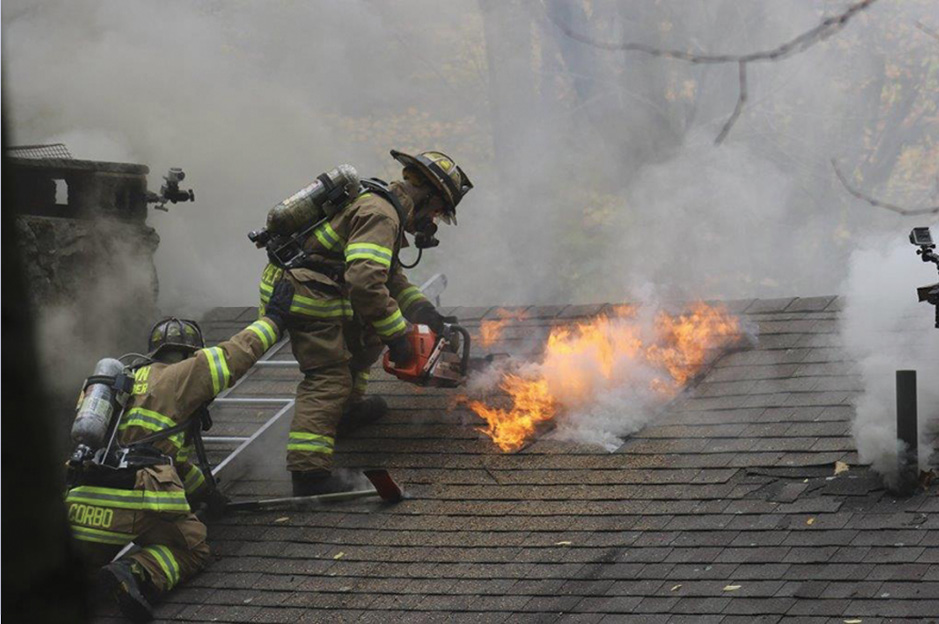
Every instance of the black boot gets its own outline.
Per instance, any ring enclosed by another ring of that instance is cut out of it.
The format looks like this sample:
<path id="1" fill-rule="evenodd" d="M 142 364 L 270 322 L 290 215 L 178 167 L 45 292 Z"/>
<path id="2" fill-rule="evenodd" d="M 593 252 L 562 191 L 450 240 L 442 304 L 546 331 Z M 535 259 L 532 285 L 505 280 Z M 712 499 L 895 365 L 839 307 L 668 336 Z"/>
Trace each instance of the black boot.
<path id="1" fill-rule="evenodd" d="M 352 489 L 351 485 L 344 481 L 327 470 L 313 470 L 311 471 L 301 471 L 291 472 L 293 491 L 293 496 L 311 496 L 348 491 Z"/>
<path id="2" fill-rule="evenodd" d="M 118 560 L 103 567 L 98 574 L 98 581 L 102 592 L 107 594 L 116 601 L 123 615 L 135 622 L 149 622 L 153 619 L 152 603 L 157 596 L 156 588 L 152 586 L 145 570 L 136 562 L 124 560 Z"/>
<path id="3" fill-rule="evenodd" d="M 387 402 L 380 396 L 370 396 L 362 400 L 352 403 L 345 408 L 337 427 L 337 437 L 343 437 L 364 426 L 378 421 L 386 415 L 388 410 Z"/>

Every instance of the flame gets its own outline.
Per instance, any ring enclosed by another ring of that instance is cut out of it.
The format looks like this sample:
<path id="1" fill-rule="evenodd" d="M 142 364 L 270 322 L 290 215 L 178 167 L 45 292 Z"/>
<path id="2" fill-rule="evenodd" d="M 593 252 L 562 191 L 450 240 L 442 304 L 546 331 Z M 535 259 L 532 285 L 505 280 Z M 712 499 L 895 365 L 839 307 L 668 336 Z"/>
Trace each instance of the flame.
<path id="1" fill-rule="evenodd" d="M 501 308 L 494 311 L 499 318 L 495 319 L 486 319 L 481 322 L 479 330 L 479 338 L 482 346 L 489 347 L 499 340 L 505 327 L 513 320 L 523 320 L 528 317 L 523 310 L 509 310 Z"/>
<path id="2" fill-rule="evenodd" d="M 662 401 L 672 398 L 704 368 L 714 350 L 736 341 L 741 333 L 739 320 L 721 307 L 696 302 L 685 314 L 672 315 L 660 310 L 653 315 L 651 325 L 638 320 L 640 309 L 634 306 L 622 306 L 592 320 L 574 325 L 554 328 L 549 335 L 541 362 L 528 367 L 521 373 L 504 374 L 499 385 L 512 403 L 509 409 L 490 406 L 479 400 L 467 400 L 468 406 L 488 424 L 480 429 L 505 452 L 516 450 L 535 434 L 541 424 L 552 420 L 566 410 L 588 406 L 602 393 L 619 387 L 646 386 Z"/>

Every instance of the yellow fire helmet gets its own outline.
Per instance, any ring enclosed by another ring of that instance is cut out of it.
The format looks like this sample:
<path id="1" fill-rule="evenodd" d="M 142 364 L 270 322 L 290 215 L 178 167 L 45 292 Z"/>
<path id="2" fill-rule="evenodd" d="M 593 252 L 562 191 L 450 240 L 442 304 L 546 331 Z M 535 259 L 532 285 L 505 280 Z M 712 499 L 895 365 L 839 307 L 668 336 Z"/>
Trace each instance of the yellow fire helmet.
<path id="1" fill-rule="evenodd" d="M 446 216 L 456 224 L 455 209 L 463 197 L 473 186 L 466 174 L 449 156 L 437 151 L 424 151 L 415 156 L 391 149 L 391 156 L 405 167 L 413 167 L 432 183 L 440 192 L 448 204 L 449 212 Z"/>

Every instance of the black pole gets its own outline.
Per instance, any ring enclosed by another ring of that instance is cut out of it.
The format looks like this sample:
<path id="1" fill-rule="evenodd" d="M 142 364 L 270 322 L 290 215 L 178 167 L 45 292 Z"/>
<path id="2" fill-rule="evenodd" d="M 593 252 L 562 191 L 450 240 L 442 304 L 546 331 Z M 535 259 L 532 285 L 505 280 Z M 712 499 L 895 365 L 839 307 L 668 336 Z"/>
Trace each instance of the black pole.
<path id="1" fill-rule="evenodd" d="M 911 494 L 915 489 L 919 477 L 918 454 L 917 392 L 915 370 L 901 370 L 896 372 L 897 412 L 898 468 L 898 491 L 903 494 Z"/>

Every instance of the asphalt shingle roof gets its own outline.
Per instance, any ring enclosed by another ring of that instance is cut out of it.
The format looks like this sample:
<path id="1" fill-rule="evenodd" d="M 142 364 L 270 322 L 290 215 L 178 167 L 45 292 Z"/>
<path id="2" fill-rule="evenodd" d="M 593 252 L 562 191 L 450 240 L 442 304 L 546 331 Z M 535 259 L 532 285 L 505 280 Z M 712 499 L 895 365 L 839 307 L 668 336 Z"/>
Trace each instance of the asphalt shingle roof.
<path id="1" fill-rule="evenodd" d="M 411 496 L 393 507 L 370 501 L 337 504 L 317 510 L 233 515 L 210 526 L 210 540 L 216 558 L 206 571 L 172 594 L 158 616 L 172 621 L 279 622 L 587 622 L 720 623 L 937 621 L 939 608 L 939 488 L 898 500 L 884 490 L 880 478 L 858 463 L 851 436 L 852 405 L 862 384 L 839 344 L 837 325 L 840 300 L 830 297 L 728 302 L 730 306 L 760 327 L 756 346 L 721 357 L 688 395 L 673 402 L 662 417 L 631 437 L 614 453 L 590 446 L 540 439 L 515 454 L 504 454 L 474 427 L 480 423 L 466 408 L 452 406 L 453 391 L 416 388 L 374 373 L 370 391 L 386 396 L 392 409 L 387 419 L 338 442 L 337 464 L 352 468 L 387 467 Z M 527 307 L 526 319 L 512 324 L 492 351 L 532 352 L 551 325 L 598 313 L 603 306 Z M 281 440 L 260 469 L 228 486 L 236 498 L 289 494 Z M 252 373 L 231 395 L 241 397 L 292 396 L 301 374 L 294 369 L 269 367 Z M 215 407 L 216 435 L 249 435 L 278 406 Z M 205 324 L 210 341 L 223 340 L 254 319 L 254 308 L 220 308 L 209 314 Z M 451 309 L 471 331 L 495 308 Z M 840 460 L 852 468 L 835 476 L 834 464 Z M 292 359 L 287 347 L 273 359 Z"/>

